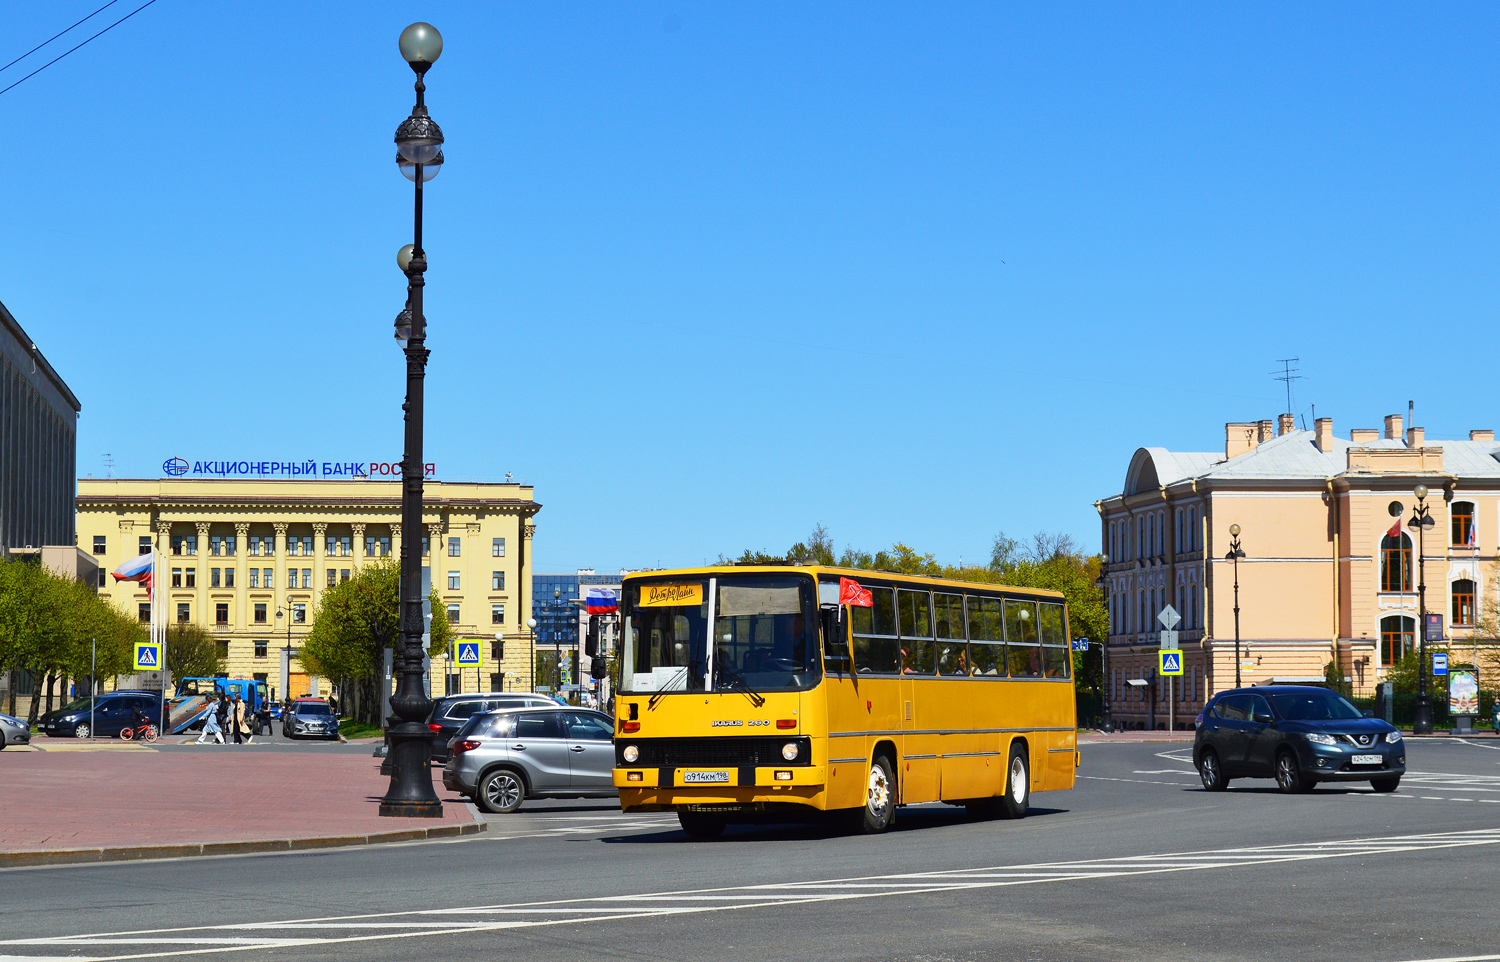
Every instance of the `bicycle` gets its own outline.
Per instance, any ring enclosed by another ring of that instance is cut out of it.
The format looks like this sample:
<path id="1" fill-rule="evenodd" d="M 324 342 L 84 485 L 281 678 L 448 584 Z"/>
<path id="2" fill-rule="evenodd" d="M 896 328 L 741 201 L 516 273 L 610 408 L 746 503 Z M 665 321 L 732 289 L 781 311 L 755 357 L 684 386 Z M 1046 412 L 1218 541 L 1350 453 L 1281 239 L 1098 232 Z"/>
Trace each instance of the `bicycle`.
<path id="1" fill-rule="evenodd" d="M 123 740 L 128 741 L 138 737 L 150 743 L 156 742 L 159 736 L 157 726 L 150 723 L 144 723 L 138 726 L 122 728 L 118 736 Z"/>

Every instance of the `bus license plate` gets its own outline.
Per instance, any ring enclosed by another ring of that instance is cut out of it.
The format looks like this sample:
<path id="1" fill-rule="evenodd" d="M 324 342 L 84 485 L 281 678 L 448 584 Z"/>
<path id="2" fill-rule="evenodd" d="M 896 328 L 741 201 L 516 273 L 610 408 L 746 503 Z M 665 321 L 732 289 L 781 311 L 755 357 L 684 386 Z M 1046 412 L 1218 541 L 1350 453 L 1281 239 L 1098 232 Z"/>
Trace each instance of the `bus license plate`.
<path id="1" fill-rule="evenodd" d="M 1377 765 L 1382 764 L 1383 760 L 1381 755 L 1358 754 L 1351 757 L 1352 764 L 1359 765 Z"/>
<path id="2" fill-rule="evenodd" d="M 700 783 L 722 783 L 727 784 L 730 780 L 729 772 L 725 770 L 718 771 L 688 771 L 683 773 L 682 777 L 685 784 Z"/>

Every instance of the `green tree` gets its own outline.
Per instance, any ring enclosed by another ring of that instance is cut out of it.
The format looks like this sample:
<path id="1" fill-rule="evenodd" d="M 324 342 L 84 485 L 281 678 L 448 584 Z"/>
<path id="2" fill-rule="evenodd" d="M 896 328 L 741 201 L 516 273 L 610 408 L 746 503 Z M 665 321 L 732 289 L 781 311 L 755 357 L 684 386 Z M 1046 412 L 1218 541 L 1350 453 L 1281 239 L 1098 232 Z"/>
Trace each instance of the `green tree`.
<path id="1" fill-rule="evenodd" d="M 399 635 L 399 561 L 392 558 L 365 565 L 348 581 L 326 590 L 321 597 L 312 626 L 302 644 L 302 660 L 308 669 L 326 677 L 340 679 L 344 703 L 351 716 L 372 725 L 380 725 L 380 690 L 385 650 L 392 647 Z M 429 654 L 437 657 L 447 650 L 452 634 L 443 605 L 434 588 L 429 597 L 432 613 Z"/>
<path id="2" fill-rule="evenodd" d="M 215 677 L 226 671 L 227 659 L 220 654 L 220 643 L 209 631 L 195 624 L 178 622 L 168 625 L 165 634 L 167 665 L 173 679 L 196 677 Z"/>

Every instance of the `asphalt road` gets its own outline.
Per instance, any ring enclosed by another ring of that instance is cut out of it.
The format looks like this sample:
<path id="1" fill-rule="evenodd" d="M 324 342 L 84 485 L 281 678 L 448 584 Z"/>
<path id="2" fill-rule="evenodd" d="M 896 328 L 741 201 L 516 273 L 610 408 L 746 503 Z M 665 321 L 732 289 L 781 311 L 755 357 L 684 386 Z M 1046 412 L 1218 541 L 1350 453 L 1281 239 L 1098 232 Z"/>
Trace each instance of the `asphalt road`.
<path id="1" fill-rule="evenodd" d="M 488 837 L 292 854 L 22 869 L 0 872 L 0 958 L 231 957 L 250 960 L 523 959 L 742 960 L 746 959 L 1051 960 L 1099 959 L 1414 960 L 1500 958 L 1500 922 L 1491 904 L 1500 890 L 1500 741 L 1414 740 L 1408 746 L 1410 772 L 1396 795 L 1376 795 L 1363 785 L 1321 787 L 1307 796 L 1282 796 L 1270 781 L 1238 781 L 1223 795 L 1201 792 L 1182 743 L 1087 745 L 1077 789 L 1034 796 L 1032 815 L 1021 821 L 970 822 L 961 810 L 939 805 L 902 809 L 894 832 L 875 838 L 845 836 L 826 826 L 739 826 L 714 843 L 687 841 L 671 815 L 625 816 L 601 802 L 530 803 L 514 816 L 493 816 Z"/>

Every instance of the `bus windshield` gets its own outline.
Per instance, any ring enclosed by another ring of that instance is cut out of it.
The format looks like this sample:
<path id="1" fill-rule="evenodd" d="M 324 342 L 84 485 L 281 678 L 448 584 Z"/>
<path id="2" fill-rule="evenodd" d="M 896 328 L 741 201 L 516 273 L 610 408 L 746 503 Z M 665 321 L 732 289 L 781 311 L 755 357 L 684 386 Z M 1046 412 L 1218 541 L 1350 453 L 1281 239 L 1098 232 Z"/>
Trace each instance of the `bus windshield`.
<path id="1" fill-rule="evenodd" d="M 626 693 L 799 690 L 814 687 L 820 678 L 816 639 L 817 614 L 812 578 L 793 574 L 746 574 L 693 580 L 675 579 L 670 583 L 637 582 L 626 587 L 623 600 L 625 636 L 621 690 Z M 713 609 L 712 631 L 708 630 L 710 605 Z"/>

